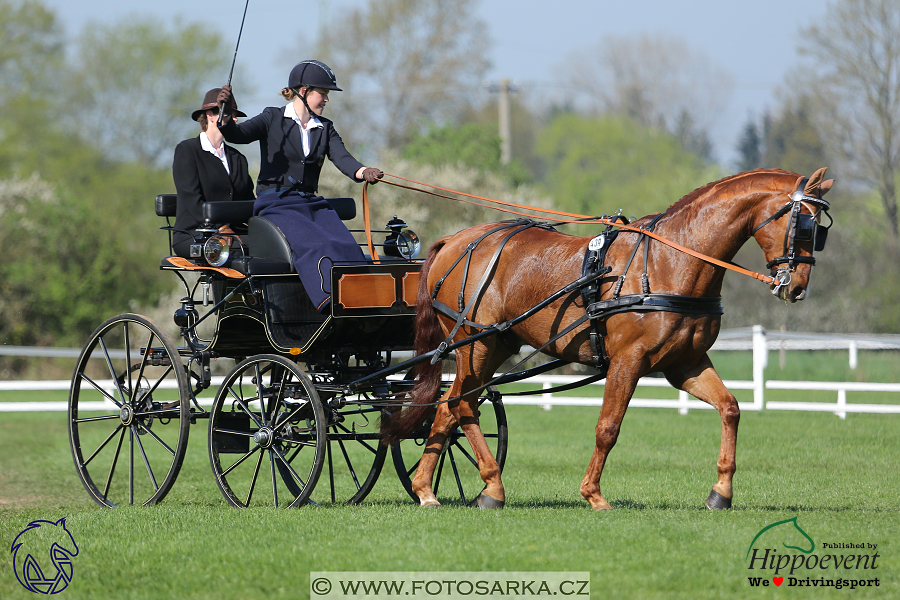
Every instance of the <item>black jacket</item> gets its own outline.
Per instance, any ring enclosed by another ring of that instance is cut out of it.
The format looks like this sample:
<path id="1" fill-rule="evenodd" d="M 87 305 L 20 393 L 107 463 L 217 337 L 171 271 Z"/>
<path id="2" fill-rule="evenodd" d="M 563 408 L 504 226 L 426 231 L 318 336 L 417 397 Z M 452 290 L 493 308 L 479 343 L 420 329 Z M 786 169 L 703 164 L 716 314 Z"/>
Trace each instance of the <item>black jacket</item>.
<path id="1" fill-rule="evenodd" d="M 257 184 L 257 195 L 272 189 L 293 187 L 300 191 L 312 193 L 317 192 L 319 176 L 326 156 L 343 173 L 356 181 L 355 173 L 364 166 L 347 151 L 340 136 L 329 119 L 317 117 L 324 127 L 309 130 L 310 155 L 304 156 L 300 129 L 293 119 L 284 116 L 284 107 L 268 107 L 260 114 L 241 123 L 231 122 L 220 128 L 227 142 L 243 144 L 260 141 L 261 166 Z M 289 176 L 295 181 L 290 181 Z"/>
<path id="2" fill-rule="evenodd" d="M 193 231 L 203 222 L 202 206 L 205 201 L 254 200 L 252 180 L 249 175 L 247 159 L 237 150 L 225 144 L 225 149 L 230 171 L 230 176 L 219 159 L 211 153 L 202 149 L 199 136 L 179 142 L 175 150 L 173 165 L 173 176 L 177 194 L 177 209 L 174 228 Z M 173 244 L 176 254 L 183 256 L 188 255 L 191 236 L 176 231 L 173 235 Z"/>

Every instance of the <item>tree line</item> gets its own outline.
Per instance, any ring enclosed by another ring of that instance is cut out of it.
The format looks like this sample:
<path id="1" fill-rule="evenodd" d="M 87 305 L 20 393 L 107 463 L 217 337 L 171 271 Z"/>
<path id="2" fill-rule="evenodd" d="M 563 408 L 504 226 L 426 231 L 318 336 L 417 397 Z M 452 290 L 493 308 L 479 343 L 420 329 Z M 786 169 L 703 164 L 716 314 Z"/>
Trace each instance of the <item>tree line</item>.
<path id="1" fill-rule="evenodd" d="M 839 182 L 831 194 L 835 224 L 812 278 L 812 297 L 799 305 L 782 307 L 757 283 L 727 276 L 725 328 L 761 323 L 766 327 L 816 331 L 886 332 L 900 329 L 896 192 L 900 109 L 900 0 L 839 0 L 833 9 L 843 17 L 797 32 L 806 58 L 785 84 L 785 100 L 747 120 L 738 150 L 739 164 L 724 166 L 716 162 L 709 119 L 724 105 L 731 75 L 678 38 L 607 38 L 573 56 L 560 58 L 560 79 L 549 86 L 530 81 L 512 98 L 513 163 L 501 164 L 495 98 L 482 88 L 489 46 L 485 25 L 473 17 L 472 0 L 431 0 L 372 0 L 322 30 L 319 57 L 335 69 L 345 90 L 328 106 L 350 148 L 390 172 L 490 197 L 587 214 L 611 214 L 620 208 L 630 217 L 661 211 L 693 189 L 732 173 L 758 167 L 779 167 L 806 175 L 826 165 Z M 174 283 L 156 268 L 168 242 L 150 205 L 155 194 L 174 191 L 169 167 L 175 143 L 197 133 L 185 114 L 228 68 L 230 52 L 220 35 L 201 24 L 139 18 L 85 28 L 75 39 L 66 39 L 54 13 L 38 0 L 0 0 L 0 197 L 0 339 L 4 344 L 78 346 L 98 323 L 114 313 L 152 308 Z M 376 220 L 401 213 L 428 242 L 465 226 L 505 216 L 381 185 L 371 190 Z M 326 167 L 319 191 L 325 195 L 359 195 L 352 183 Z M 747 267 L 762 269 L 760 251 L 750 242 L 737 260 Z M 257 148 L 245 148 L 252 165 Z"/>

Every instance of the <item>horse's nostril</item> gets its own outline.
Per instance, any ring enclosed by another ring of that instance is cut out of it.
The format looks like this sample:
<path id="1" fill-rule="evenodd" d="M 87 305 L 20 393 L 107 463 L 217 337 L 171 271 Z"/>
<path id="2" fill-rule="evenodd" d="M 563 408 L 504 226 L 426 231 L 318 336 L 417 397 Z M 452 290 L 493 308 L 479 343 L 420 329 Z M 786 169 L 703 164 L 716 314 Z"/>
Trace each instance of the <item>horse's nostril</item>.
<path id="1" fill-rule="evenodd" d="M 806 298 L 807 293 L 807 289 L 800 286 L 796 286 L 791 293 L 791 298 L 795 301 L 800 301 Z"/>

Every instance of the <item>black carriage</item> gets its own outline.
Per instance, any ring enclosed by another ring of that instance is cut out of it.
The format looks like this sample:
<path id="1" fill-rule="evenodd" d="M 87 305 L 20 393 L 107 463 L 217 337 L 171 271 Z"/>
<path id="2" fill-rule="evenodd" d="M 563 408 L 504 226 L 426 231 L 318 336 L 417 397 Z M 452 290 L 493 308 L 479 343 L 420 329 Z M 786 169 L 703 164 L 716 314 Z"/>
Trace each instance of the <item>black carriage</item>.
<path id="1" fill-rule="evenodd" d="M 252 217 L 252 202 L 208 202 L 204 207 L 206 222 L 189 259 L 167 256 L 159 267 L 178 276 L 185 290 L 168 329 L 141 315 L 127 313 L 110 318 L 92 333 L 78 358 L 70 391 L 68 428 L 77 473 L 92 498 L 102 506 L 157 503 L 171 490 L 184 460 L 191 425 L 209 420 L 208 448 L 213 474 L 227 502 L 238 507 L 257 505 L 292 507 L 306 503 L 361 502 L 377 481 L 389 450 L 401 482 L 414 500 L 409 482 L 431 424 L 426 422 L 410 438 L 389 448 L 380 443 L 379 420 L 383 411 L 394 410 L 414 383 L 411 368 L 391 355 L 412 349 L 415 299 L 420 262 L 397 255 L 361 264 L 334 264 L 331 269 L 332 293 L 330 309 L 323 314 L 313 306 L 294 269 L 289 246 L 279 228 L 263 217 Z M 483 486 L 473 459 L 459 441 L 463 434 L 458 429 L 445 447 L 436 481 L 467 503 Z M 499 394 L 493 391 L 481 398 L 490 408 L 482 421 L 501 466 L 505 458 L 507 438 L 505 413 Z M 220 223 L 246 222 L 249 230 L 229 247 L 217 234 Z M 406 224 L 394 218 L 386 231 L 385 251 L 395 255 Z M 167 218 L 175 215 L 175 194 L 156 197 L 156 214 Z M 355 200 L 346 197 L 329 201 L 344 220 L 355 217 Z M 236 364 L 225 376 L 212 376 L 218 359 L 233 359 Z M 211 403 L 201 395 L 205 389 L 217 390 Z"/>

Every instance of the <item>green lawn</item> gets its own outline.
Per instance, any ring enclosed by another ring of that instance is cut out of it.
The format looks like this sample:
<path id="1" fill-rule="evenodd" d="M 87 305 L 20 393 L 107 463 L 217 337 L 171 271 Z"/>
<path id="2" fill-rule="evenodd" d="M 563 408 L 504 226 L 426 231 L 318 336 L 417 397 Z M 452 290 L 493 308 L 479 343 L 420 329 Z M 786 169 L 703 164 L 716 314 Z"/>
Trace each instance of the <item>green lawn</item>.
<path id="1" fill-rule="evenodd" d="M 0 413 L 0 541 L 8 545 L 30 521 L 64 518 L 79 547 L 72 582 L 59 598 L 308 598 L 310 571 L 589 571 L 593 598 L 770 598 L 784 593 L 793 598 L 900 598 L 900 469 L 900 420 L 894 416 L 850 414 L 845 422 L 830 414 L 777 412 L 744 414 L 740 429 L 734 510 L 712 513 L 702 506 L 714 478 L 721 425 L 714 411 L 630 410 L 601 484 L 615 511 L 594 514 L 580 497 L 578 487 L 591 452 L 598 408 L 555 407 L 552 411 L 520 406 L 508 408 L 510 443 L 504 478 L 509 502 L 503 511 L 478 511 L 451 503 L 438 510 L 419 509 L 406 497 L 389 462 L 365 505 L 239 510 L 227 507 L 212 478 L 206 452 L 205 422 L 193 427 L 187 460 L 171 494 L 158 506 L 107 510 L 94 506 L 77 479 L 68 446 L 64 413 Z M 767 572 L 749 570 L 745 557 L 753 537 L 767 525 L 793 517 L 817 543 L 850 542 L 878 543 L 878 571 L 809 571 L 809 577 L 879 577 L 881 586 L 860 589 L 751 587 L 747 577 Z M 0 598 L 32 598 L 16 581 L 9 557 L 0 577 Z"/>

